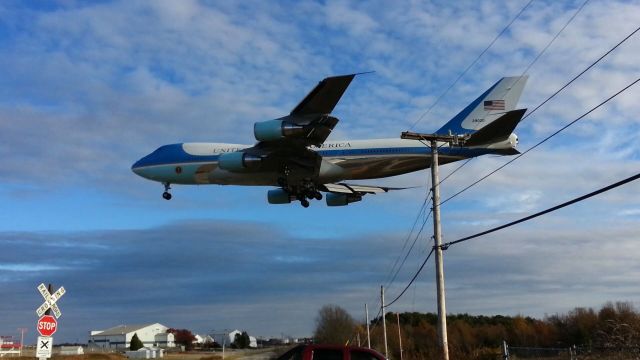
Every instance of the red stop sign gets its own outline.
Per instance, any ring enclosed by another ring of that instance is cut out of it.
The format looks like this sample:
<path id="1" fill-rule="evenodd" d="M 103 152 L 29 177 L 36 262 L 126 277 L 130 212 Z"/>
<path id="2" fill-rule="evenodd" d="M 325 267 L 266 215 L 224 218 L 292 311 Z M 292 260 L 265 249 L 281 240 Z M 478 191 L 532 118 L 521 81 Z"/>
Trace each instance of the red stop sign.
<path id="1" fill-rule="evenodd" d="M 43 336 L 51 336 L 56 332 L 57 328 L 57 320 L 52 316 L 48 315 L 44 315 L 38 320 L 37 325 L 37 329 L 39 333 Z"/>

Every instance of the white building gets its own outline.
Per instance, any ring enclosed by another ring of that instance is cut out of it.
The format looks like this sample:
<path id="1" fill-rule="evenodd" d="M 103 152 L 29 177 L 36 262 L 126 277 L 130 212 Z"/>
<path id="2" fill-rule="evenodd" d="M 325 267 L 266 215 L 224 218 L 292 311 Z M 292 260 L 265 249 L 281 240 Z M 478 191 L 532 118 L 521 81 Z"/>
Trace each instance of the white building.
<path id="1" fill-rule="evenodd" d="M 155 324 L 137 325 L 121 325 L 106 330 L 94 331 L 90 331 L 89 346 L 95 347 L 115 349 L 128 349 L 135 333 L 146 347 L 160 347 L 164 348 L 171 347 L 175 347 L 174 334 L 167 333 L 168 327 L 155 322 Z"/>
<path id="2" fill-rule="evenodd" d="M 217 336 L 216 337 L 216 342 L 221 345 L 222 345 L 222 341 L 225 341 L 226 346 L 229 346 L 235 342 L 235 339 L 236 335 L 240 335 L 243 333 L 239 330 L 235 330 L 230 332 L 226 335 L 221 335 L 224 337 L 221 342 Z M 257 340 L 254 336 L 249 336 L 250 341 L 249 346 L 251 348 L 257 348 Z"/>

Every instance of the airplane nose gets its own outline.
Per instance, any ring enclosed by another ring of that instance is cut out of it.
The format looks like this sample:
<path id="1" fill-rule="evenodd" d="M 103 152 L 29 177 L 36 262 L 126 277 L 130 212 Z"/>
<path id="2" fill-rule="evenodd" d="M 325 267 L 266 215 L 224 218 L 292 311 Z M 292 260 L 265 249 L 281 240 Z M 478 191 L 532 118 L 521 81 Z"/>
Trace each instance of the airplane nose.
<path id="1" fill-rule="evenodd" d="M 136 174 L 140 176 L 142 176 L 142 170 L 141 168 L 143 159 L 141 159 L 137 161 L 132 165 L 131 170 Z"/>

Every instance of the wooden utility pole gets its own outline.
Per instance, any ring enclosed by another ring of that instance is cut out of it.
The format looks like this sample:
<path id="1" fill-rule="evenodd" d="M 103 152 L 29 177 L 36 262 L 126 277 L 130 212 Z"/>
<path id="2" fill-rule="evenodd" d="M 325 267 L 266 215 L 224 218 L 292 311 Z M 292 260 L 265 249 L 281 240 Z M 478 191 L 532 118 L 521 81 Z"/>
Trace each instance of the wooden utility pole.
<path id="1" fill-rule="evenodd" d="M 370 327 L 369 322 L 370 324 L 369 317 L 368 306 L 365 302 L 365 310 L 366 320 L 367 338 L 367 346 L 370 350 L 371 349 L 370 334 Z"/>
<path id="2" fill-rule="evenodd" d="M 400 360 L 403 360 L 403 356 L 402 339 L 401 335 L 400 322 L 399 313 L 396 313 L 397 317 L 398 336 L 399 340 L 399 346 L 400 356 Z"/>
<path id="3" fill-rule="evenodd" d="M 436 274 L 437 292 L 438 326 L 438 338 L 443 360 L 449 360 L 447 333 L 446 313 L 445 292 L 442 247 L 440 215 L 439 169 L 438 168 L 438 142 L 443 142 L 456 145 L 463 141 L 461 137 L 454 135 L 425 134 L 406 132 L 402 132 L 401 139 L 409 139 L 418 140 L 430 143 L 432 161 L 431 168 L 431 178 L 433 199 L 434 245 Z"/>
<path id="4" fill-rule="evenodd" d="M 384 291 L 384 286 L 381 286 L 381 305 L 382 313 L 383 333 L 384 342 L 385 354 L 385 358 L 389 359 L 388 352 L 387 336 L 386 325 L 386 314 L 385 310 Z"/>

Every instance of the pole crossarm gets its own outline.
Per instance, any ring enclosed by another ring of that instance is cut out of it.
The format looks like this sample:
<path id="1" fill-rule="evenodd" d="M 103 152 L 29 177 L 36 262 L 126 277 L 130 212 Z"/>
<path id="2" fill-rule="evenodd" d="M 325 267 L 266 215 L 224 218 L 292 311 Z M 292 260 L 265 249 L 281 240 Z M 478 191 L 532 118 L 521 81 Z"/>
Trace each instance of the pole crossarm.
<path id="1" fill-rule="evenodd" d="M 467 136 L 463 136 L 452 134 L 447 135 L 437 134 L 416 133 L 416 132 L 405 131 L 401 133 L 401 139 L 419 140 L 426 141 L 437 141 L 444 142 L 457 145 L 462 145 L 467 138 Z"/>

